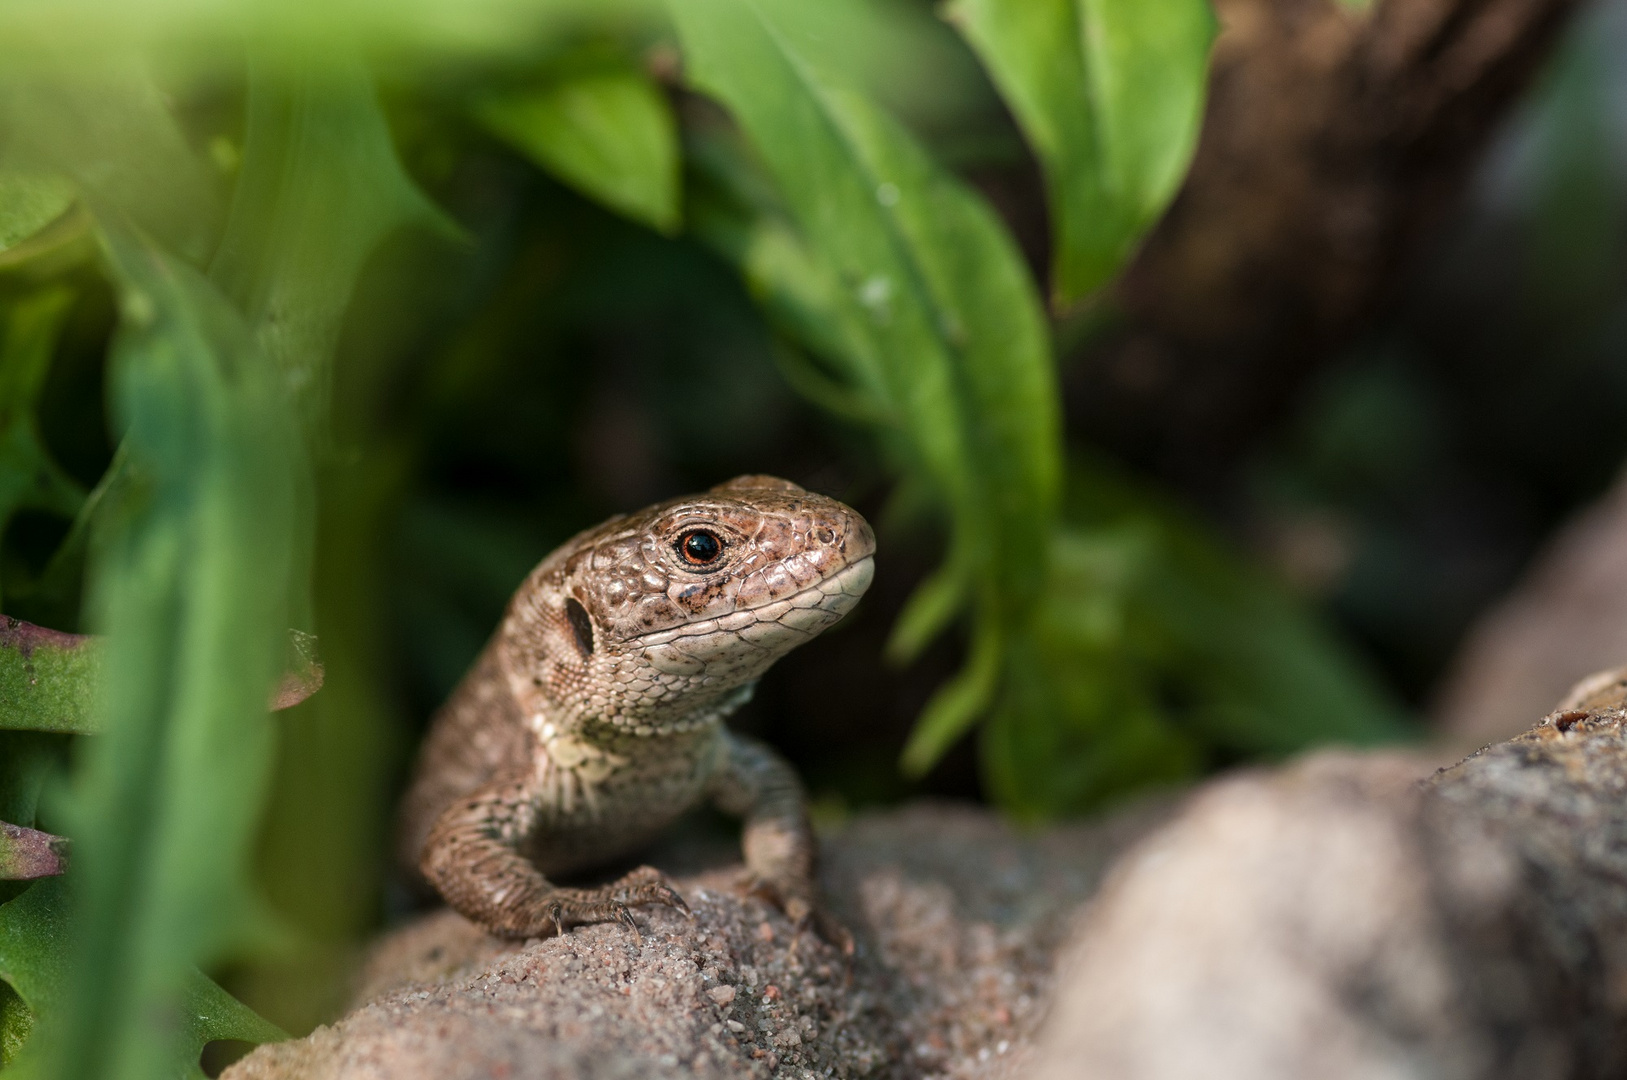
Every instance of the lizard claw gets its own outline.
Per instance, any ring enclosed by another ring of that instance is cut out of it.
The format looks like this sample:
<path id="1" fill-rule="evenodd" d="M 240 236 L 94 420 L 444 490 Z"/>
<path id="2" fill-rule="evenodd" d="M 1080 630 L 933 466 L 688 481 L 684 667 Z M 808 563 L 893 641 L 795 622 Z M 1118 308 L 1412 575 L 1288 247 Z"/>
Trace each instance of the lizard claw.
<path id="1" fill-rule="evenodd" d="M 565 930 L 562 919 L 563 915 L 563 905 L 556 900 L 549 904 L 548 913 L 554 925 L 556 936 L 563 937 Z"/>
<path id="2" fill-rule="evenodd" d="M 615 920 L 629 929 L 633 934 L 637 942 L 642 946 L 643 940 L 641 931 L 629 907 L 619 899 L 612 902 Z"/>
<path id="3" fill-rule="evenodd" d="M 691 921 L 695 920 L 695 915 L 683 897 L 666 881 L 662 880 L 655 885 L 659 902 L 679 910 L 685 914 Z"/>

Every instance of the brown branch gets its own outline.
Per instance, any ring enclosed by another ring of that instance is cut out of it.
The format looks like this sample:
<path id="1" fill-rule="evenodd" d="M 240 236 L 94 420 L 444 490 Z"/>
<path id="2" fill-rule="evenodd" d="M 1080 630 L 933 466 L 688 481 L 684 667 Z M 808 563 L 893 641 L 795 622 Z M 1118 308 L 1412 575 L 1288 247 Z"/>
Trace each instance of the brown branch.
<path id="1" fill-rule="evenodd" d="M 1489 137 L 1547 54 L 1576 0 L 1386 0 L 1367 16 L 1331 0 L 1216 0 L 1223 29 L 1215 54 L 1208 114 L 1193 169 L 1174 206 L 1139 254 L 1117 292 L 1128 321 L 1122 332 L 1078 367 L 1067 392 L 1074 421 L 1129 456 L 1168 475 L 1201 478 L 1229 465 L 1279 416 L 1301 380 L 1384 302 L 1392 284 L 1455 195 Z"/>

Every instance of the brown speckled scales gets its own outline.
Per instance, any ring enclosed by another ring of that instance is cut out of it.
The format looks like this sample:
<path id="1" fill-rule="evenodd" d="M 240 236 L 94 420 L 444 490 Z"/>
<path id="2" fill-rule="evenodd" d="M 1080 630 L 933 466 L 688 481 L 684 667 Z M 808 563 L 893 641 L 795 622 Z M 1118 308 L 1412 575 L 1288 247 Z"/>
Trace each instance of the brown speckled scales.
<path id="1" fill-rule="evenodd" d="M 583 923 L 618 920 L 633 926 L 629 905 L 684 902 L 656 871 L 644 867 L 600 889 L 562 888 L 546 880 L 626 855 L 703 799 L 744 820 L 743 848 L 748 868 L 794 919 L 815 918 L 814 847 L 801 786 L 792 768 L 764 745 L 729 731 L 722 720 L 748 698 L 756 681 L 777 658 L 834 623 L 856 603 L 873 577 L 874 536 L 864 519 L 845 505 L 774 478 L 749 475 L 696 495 L 613 519 L 570 540 L 539 565 L 518 589 L 498 630 L 432 724 L 402 810 L 402 853 L 458 911 L 500 936 L 531 937 Z"/>

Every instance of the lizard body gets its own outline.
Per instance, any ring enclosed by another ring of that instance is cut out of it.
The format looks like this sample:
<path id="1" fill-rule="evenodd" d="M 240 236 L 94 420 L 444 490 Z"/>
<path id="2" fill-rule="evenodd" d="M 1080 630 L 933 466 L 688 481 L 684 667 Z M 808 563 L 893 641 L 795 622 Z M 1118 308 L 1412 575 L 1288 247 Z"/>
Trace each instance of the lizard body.
<path id="1" fill-rule="evenodd" d="M 747 476 L 694 496 L 617 517 L 568 541 L 540 564 L 519 588 L 493 638 L 433 721 L 402 810 L 402 853 L 455 908 L 498 935 L 524 937 L 594 921 L 630 921 L 629 904 L 684 904 L 660 875 L 646 866 L 599 889 L 560 888 L 547 880 L 628 854 L 702 800 L 745 819 L 743 846 L 748 868 L 799 922 L 814 914 L 814 848 L 802 788 L 792 768 L 764 745 L 728 730 L 722 721 L 749 698 L 756 679 L 779 657 L 836 621 L 858 601 L 873 575 L 874 536 L 864 519 L 843 504 L 770 477 Z"/>

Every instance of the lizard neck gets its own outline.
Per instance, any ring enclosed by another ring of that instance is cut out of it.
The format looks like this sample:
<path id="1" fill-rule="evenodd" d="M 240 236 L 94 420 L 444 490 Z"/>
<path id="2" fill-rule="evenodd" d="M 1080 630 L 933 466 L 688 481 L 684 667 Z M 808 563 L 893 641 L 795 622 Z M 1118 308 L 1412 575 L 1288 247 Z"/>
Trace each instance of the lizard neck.
<path id="1" fill-rule="evenodd" d="M 642 743 L 671 748 L 674 741 L 687 736 L 708 737 L 721 727 L 724 721 L 752 698 L 757 684 L 754 680 L 736 688 L 721 699 L 677 719 L 656 725 L 628 725 L 592 715 L 569 715 L 553 712 L 541 712 L 532 717 L 530 726 L 545 746 L 563 735 L 595 746 L 610 747 L 625 747 Z"/>

